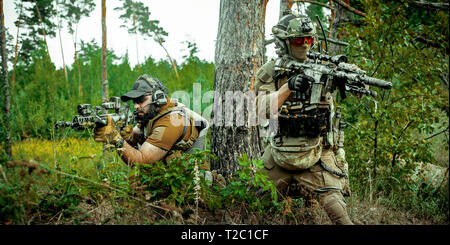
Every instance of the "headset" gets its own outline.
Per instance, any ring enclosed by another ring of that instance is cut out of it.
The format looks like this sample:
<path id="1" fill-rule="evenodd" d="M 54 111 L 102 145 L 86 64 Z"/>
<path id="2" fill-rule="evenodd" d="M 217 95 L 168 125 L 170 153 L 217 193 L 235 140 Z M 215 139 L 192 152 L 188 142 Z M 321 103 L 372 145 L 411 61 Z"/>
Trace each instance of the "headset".
<path id="1" fill-rule="evenodd" d="M 156 106 L 160 107 L 161 106 L 166 105 L 168 102 L 167 95 L 161 90 L 157 90 L 153 93 L 152 94 L 152 102 L 156 104 Z"/>
<path id="2" fill-rule="evenodd" d="M 154 104 L 159 107 L 166 105 L 168 103 L 168 99 L 166 94 L 163 90 L 159 89 L 155 90 L 157 91 L 152 92 L 152 102 L 143 106 L 143 107 L 148 105 L 150 104 Z M 141 76 L 141 80 L 145 80 L 148 84 L 149 86 L 153 88 L 154 87 L 147 79 L 147 77 Z"/>

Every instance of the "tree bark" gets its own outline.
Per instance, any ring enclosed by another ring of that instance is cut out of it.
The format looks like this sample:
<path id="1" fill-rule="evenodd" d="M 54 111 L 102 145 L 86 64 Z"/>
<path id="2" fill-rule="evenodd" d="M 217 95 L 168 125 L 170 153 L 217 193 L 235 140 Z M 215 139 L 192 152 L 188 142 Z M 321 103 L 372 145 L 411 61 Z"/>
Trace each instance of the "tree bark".
<path id="1" fill-rule="evenodd" d="M 333 22 L 330 29 L 331 29 L 331 38 L 342 41 L 342 39 L 341 35 L 338 31 L 339 23 L 348 20 L 348 13 L 346 8 L 340 4 L 335 2 L 334 3 L 334 17 Z M 331 55 L 335 55 L 341 53 L 343 49 L 343 46 L 336 45 L 331 43 L 329 43 L 329 52 Z M 345 0 L 345 1 L 348 5 L 349 0 Z"/>
<path id="2" fill-rule="evenodd" d="M 256 71 L 263 65 L 264 51 L 264 33 L 265 11 L 268 0 L 249 0 L 243 1 L 221 0 L 218 33 L 215 51 L 215 71 L 214 88 L 215 92 L 211 131 L 211 150 L 219 159 L 211 161 L 211 169 L 217 170 L 228 180 L 239 166 L 237 159 L 245 153 L 249 159 L 259 158 L 261 150 L 256 126 L 251 121 L 249 110 L 252 105 L 252 99 L 247 98 L 245 102 L 243 93 L 252 94 Z M 237 100 L 243 99 L 243 103 Z M 229 96 L 233 94 L 238 96 Z"/>
<path id="3" fill-rule="evenodd" d="M 108 95 L 108 89 L 107 70 L 106 64 L 107 46 L 107 41 L 106 36 L 107 38 L 106 25 L 106 0 L 102 0 L 102 101 L 104 102 L 108 101 L 109 96 Z"/>
<path id="4" fill-rule="evenodd" d="M 6 153 L 9 158 L 13 157 L 12 156 L 11 143 L 11 137 L 10 133 L 11 129 L 10 116 L 10 102 L 9 85 L 7 64 L 6 43 L 5 35 L 6 30 L 4 22 L 3 1 L 4 0 L 0 0 L 0 16 L 1 40 L 0 44 L 2 63 L 2 67 L 1 69 L 2 73 L 2 77 L 4 84 L 4 92 L 5 104 L 4 108 L 5 114 L 5 118 L 4 118 L 6 129 Z"/>

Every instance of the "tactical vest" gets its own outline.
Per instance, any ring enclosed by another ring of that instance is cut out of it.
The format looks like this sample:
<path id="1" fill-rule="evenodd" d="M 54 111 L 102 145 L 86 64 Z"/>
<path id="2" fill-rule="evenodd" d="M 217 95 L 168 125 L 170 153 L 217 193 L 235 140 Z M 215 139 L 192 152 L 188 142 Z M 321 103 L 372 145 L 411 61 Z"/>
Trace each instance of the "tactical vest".
<path id="1" fill-rule="evenodd" d="M 194 145 L 200 136 L 204 136 L 205 132 L 208 128 L 208 122 L 203 118 L 188 108 L 176 105 L 175 107 L 170 107 L 162 111 L 149 121 L 146 127 L 144 127 L 142 138 L 144 142 L 152 132 L 152 128 L 155 122 L 165 116 L 173 114 L 177 114 L 181 115 L 184 119 L 184 129 L 182 134 L 177 141 L 171 148 L 164 158 L 164 160 L 166 163 L 175 158 L 183 156 L 182 154 L 190 150 L 192 151 L 193 146 L 196 148 L 202 148 L 203 146 Z M 188 131 L 190 129 L 190 137 L 185 141 L 183 139 Z M 191 124 L 188 127 L 188 121 Z"/>
<path id="2" fill-rule="evenodd" d="M 317 85 L 313 84 L 306 94 L 300 95 L 293 93 L 289 97 L 280 108 L 278 112 L 278 130 L 277 135 L 269 139 L 271 153 L 278 165 L 289 170 L 307 169 L 319 161 L 321 156 L 323 147 L 329 148 L 343 145 L 343 131 L 340 114 L 340 111 L 335 109 L 332 96 L 330 92 L 319 90 L 317 92 Z M 265 64 L 257 73 L 258 78 L 264 84 L 274 83 L 276 91 L 286 83 L 289 76 L 281 69 L 276 69 L 289 61 L 284 57 Z M 305 74 L 313 77 L 320 82 L 325 82 L 326 77 L 320 78 L 314 77 L 314 74 Z"/>

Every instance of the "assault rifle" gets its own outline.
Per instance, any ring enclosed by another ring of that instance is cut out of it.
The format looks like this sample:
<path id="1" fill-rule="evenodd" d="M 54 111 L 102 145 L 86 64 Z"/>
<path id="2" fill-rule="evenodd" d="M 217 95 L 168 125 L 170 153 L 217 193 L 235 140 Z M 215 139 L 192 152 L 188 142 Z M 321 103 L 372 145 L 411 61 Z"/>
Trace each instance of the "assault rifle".
<path id="1" fill-rule="evenodd" d="M 286 101 L 281 107 L 278 116 L 278 120 L 281 130 L 278 135 L 295 137 L 302 135 L 308 135 L 312 138 L 322 134 L 327 137 L 325 132 L 331 132 L 333 125 L 333 119 L 330 110 L 330 104 L 323 99 L 332 99 L 326 97 L 328 92 L 332 92 L 336 89 L 339 89 L 342 99 L 345 99 L 347 91 L 357 95 L 367 95 L 375 97 L 377 93 L 367 87 L 368 85 L 387 89 L 392 89 L 392 83 L 379 79 L 368 76 L 365 71 L 353 64 L 346 63 L 347 59 L 344 55 L 332 56 L 319 53 L 308 53 L 309 60 L 305 63 L 301 63 L 289 58 L 285 57 L 280 58 L 275 61 L 275 72 L 274 79 L 285 77 L 289 79 L 297 79 L 300 84 L 298 88 L 290 93 L 295 101 Z"/>
<path id="2" fill-rule="evenodd" d="M 130 106 L 127 104 L 121 105 L 121 101 L 119 97 L 111 97 L 110 101 L 102 103 L 101 106 L 95 106 L 94 111 L 90 104 L 81 104 L 77 105 L 78 115 L 75 115 L 73 121 L 59 121 L 55 123 L 55 128 L 58 129 L 68 127 L 78 130 L 82 130 L 95 127 L 103 126 L 107 125 L 107 116 L 110 116 L 113 122 L 115 122 L 116 128 L 119 132 L 129 125 L 135 123 L 135 118 L 134 114 L 130 110 Z"/>
<path id="3" fill-rule="evenodd" d="M 366 72 L 354 64 L 346 63 L 348 58 L 344 55 L 331 56 L 318 53 L 309 52 L 308 57 L 310 58 L 309 62 L 303 63 L 298 62 L 291 59 L 287 59 L 283 58 L 279 59 L 275 62 L 275 70 L 278 76 L 283 76 L 287 75 L 289 77 L 300 74 L 312 77 L 315 81 L 310 85 L 311 89 L 307 92 L 311 95 L 310 104 L 319 103 L 322 96 L 324 96 L 327 91 L 332 91 L 336 88 L 338 88 L 343 99 L 347 96 L 344 92 L 348 91 L 354 94 L 362 94 L 374 97 L 378 96 L 375 91 L 368 89 L 366 85 L 378 87 L 385 89 L 392 89 L 392 83 L 366 75 Z M 294 97 L 299 96 L 294 93 Z"/>

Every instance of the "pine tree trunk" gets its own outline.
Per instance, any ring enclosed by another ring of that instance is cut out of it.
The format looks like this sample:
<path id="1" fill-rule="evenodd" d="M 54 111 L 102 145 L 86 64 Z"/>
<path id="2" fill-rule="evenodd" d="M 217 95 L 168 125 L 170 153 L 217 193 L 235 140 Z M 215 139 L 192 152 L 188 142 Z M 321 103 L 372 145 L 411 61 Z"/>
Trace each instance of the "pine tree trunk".
<path id="1" fill-rule="evenodd" d="M 158 42 L 158 44 L 162 47 L 166 54 L 168 58 L 170 63 L 171 63 L 173 69 L 177 80 L 179 80 L 179 77 L 176 66 L 174 62 L 168 52 L 168 51 L 163 44 L 163 42 L 160 36 L 156 33 L 156 38 Z"/>
<path id="2" fill-rule="evenodd" d="M 45 28 L 40 12 L 38 4 L 39 3 L 35 0 L 35 5 L 39 20 L 41 25 L 43 38 L 44 38 L 44 42 L 46 49 L 47 53 L 47 57 L 50 65 L 52 63 L 49 51 L 48 44 L 46 40 L 46 35 Z"/>
<path id="3" fill-rule="evenodd" d="M 243 93 L 252 92 L 255 79 L 255 73 L 263 63 L 264 51 L 264 26 L 266 5 L 268 0 L 249 0 L 243 1 L 221 0 L 218 33 L 215 51 L 215 76 L 214 85 L 215 93 L 212 119 L 211 146 L 212 152 L 219 158 L 211 162 L 211 169 L 216 170 L 228 179 L 238 167 L 238 158 L 246 153 L 249 159 L 259 158 L 261 150 L 256 126 L 251 121 L 248 110 L 251 99 L 248 99 L 242 103 L 233 100 L 232 92 L 236 94 L 235 99 L 243 99 Z"/>
<path id="4" fill-rule="evenodd" d="M 6 36 L 6 31 L 4 19 L 3 4 L 3 0 L 0 0 L 0 16 L 1 40 L 0 44 L 2 63 L 1 73 L 2 75 L 2 79 L 4 83 L 4 92 L 5 104 L 4 108 L 5 114 L 4 122 L 6 127 L 6 152 L 9 158 L 13 157 L 12 156 L 11 143 L 11 138 L 10 131 L 11 133 L 10 112 L 10 104 L 9 83 L 7 71 L 8 71 L 7 66 L 6 42 L 5 38 Z"/>
<path id="5" fill-rule="evenodd" d="M 133 10 L 133 22 L 135 38 L 136 46 L 136 58 L 137 68 L 140 69 L 139 57 L 138 46 L 138 36 L 137 32 L 136 17 L 135 10 Z"/>
<path id="6" fill-rule="evenodd" d="M 78 59 L 77 48 L 77 34 L 79 21 L 78 23 L 77 21 L 76 26 L 75 33 L 73 34 L 74 48 L 74 67 L 75 65 L 77 69 L 78 79 L 78 89 L 79 91 L 78 95 L 81 99 L 83 96 L 82 89 L 81 76 L 80 67 Z"/>
<path id="7" fill-rule="evenodd" d="M 15 74 L 17 61 L 18 49 L 19 38 L 20 28 L 20 22 L 22 14 L 22 10 L 23 6 L 21 3 L 20 7 L 19 16 L 17 22 L 17 28 L 16 41 L 14 55 L 13 67 L 13 71 L 11 81 L 11 91 L 12 93 L 15 83 Z"/>
<path id="8" fill-rule="evenodd" d="M 61 53 L 63 65 L 64 74 L 67 85 L 69 86 L 68 75 L 66 66 L 65 61 L 64 54 L 64 50 L 62 42 L 61 31 L 61 23 L 58 10 L 58 1 L 56 1 L 55 4 L 56 13 L 57 17 L 58 30 L 60 46 Z M 72 89 L 70 89 L 68 94 L 69 96 L 70 97 Z"/>
<path id="9" fill-rule="evenodd" d="M 107 46 L 107 42 L 106 35 L 107 37 L 106 28 L 106 0 L 102 0 L 102 101 L 104 102 L 108 101 L 109 96 L 108 95 L 108 88 L 107 71 L 106 62 Z"/>
<path id="10" fill-rule="evenodd" d="M 280 7 L 279 18 L 280 20 L 283 16 L 283 11 L 287 9 L 291 9 L 293 4 L 293 0 L 280 0 Z"/>
<path id="11" fill-rule="evenodd" d="M 336 40 L 343 40 L 342 36 L 339 32 L 338 28 L 340 24 L 341 26 L 343 21 L 348 20 L 348 10 L 341 5 L 337 2 L 333 2 L 334 6 L 334 17 L 331 29 L 331 37 Z M 329 48 L 329 53 L 332 55 L 336 55 L 343 52 L 344 46 L 336 45 L 330 42 L 327 44 L 330 45 Z M 344 2 L 348 4 L 350 0 L 345 0 Z"/>

